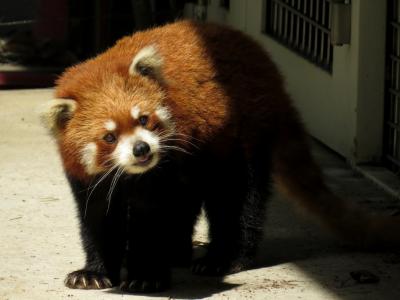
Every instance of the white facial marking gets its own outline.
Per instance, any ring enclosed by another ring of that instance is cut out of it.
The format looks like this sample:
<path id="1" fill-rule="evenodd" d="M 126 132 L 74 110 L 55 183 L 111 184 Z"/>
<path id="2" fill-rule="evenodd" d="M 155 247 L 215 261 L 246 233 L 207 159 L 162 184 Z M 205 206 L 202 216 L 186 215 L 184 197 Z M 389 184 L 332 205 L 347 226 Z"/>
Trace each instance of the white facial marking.
<path id="1" fill-rule="evenodd" d="M 155 112 L 158 117 L 161 121 L 166 122 L 171 118 L 171 114 L 167 108 L 165 107 L 159 107 Z"/>
<path id="2" fill-rule="evenodd" d="M 118 164 L 125 165 L 130 163 L 132 158 L 131 157 L 133 152 L 133 148 L 134 140 L 132 136 L 123 136 L 125 137 L 121 137 L 119 142 L 113 154 L 118 163 Z"/>
<path id="3" fill-rule="evenodd" d="M 139 62 L 142 64 L 152 68 L 156 70 L 161 67 L 162 63 L 162 59 L 159 55 L 155 47 L 156 46 L 151 45 L 147 46 L 140 50 L 137 54 L 133 59 L 131 65 L 129 69 L 129 74 L 132 75 L 137 73 L 136 70 L 136 66 Z"/>
<path id="4" fill-rule="evenodd" d="M 109 119 L 111 120 L 107 120 L 104 125 L 105 129 L 109 131 L 114 131 L 117 127 L 116 123 L 113 120 Z"/>
<path id="5" fill-rule="evenodd" d="M 81 152 L 81 162 L 85 168 L 86 172 L 90 175 L 92 175 L 98 173 L 99 169 L 96 163 L 97 148 L 96 144 L 92 142 L 83 147 L 82 151 Z"/>
<path id="6" fill-rule="evenodd" d="M 175 129 L 175 125 L 171 118 L 172 116 L 172 115 L 168 108 L 161 106 L 156 109 L 155 113 L 158 117 L 170 131 L 174 131 Z"/>
<path id="7" fill-rule="evenodd" d="M 157 136 L 150 131 L 146 129 L 142 128 L 137 128 L 136 132 L 135 130 L 135 135 L 137 136 L 137 140 L 145 142 L 150 145 L 151 152 L 158 152 L 159 148 L 159 140 Z"/>
<path id="8" fill-rule="evenodd" d="M 135 107 L 132 107 L 131 111 L 131 115 L 134 119 L 138 119 L 140 114 L 140 108 L 137 106 L 133 106 Z"/>
<path id="9" fill-rule="evenodd" d="M 113 153 L 113 156 L 116 163 L 124 168 L 125 172 L 133 174 L 143 173 L 147 171 L 153 167 L 158 163 L 159 157 L 159 138 L 154 134 L 151 131 L 138 127 L 133 134 L 127 135 L 122 136 L 116 148 Z M 147 164 L 141 164 L 139 160 L 133 155 L 133 148 L 135 144 L 140 141 L 146 142 L 150 147 L 150 151 L 149 156 L 152 156 Z"/>

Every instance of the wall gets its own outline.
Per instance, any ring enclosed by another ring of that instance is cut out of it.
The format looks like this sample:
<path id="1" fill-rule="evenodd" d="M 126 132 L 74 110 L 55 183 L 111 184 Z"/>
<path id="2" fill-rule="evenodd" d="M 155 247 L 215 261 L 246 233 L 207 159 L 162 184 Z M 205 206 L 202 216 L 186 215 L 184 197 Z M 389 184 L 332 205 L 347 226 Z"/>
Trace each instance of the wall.
<path id="1" fill-rule="evenodd" d="M 350 45 L 334 47 L 334 56 L 332 74 L 328 73 L 320 69 L 270 38 L 262 32 L 264 21 L 264 0 L 231 0 L 231 6 L 229 11 L 221 11 L 216 0 L 212 0 L 208 9 L 208 19 L 230 25 L 246 32 L 262 44 L 271 55 L 280 68 L 286 79 L 287 88 L 300 112 L 310 133 L 319 140 L 354 163 L 378 160 L 381 156 L 383 119 L 384 83 L 386 1 L 366 0 L 352 0 L 352 28 Z"/>

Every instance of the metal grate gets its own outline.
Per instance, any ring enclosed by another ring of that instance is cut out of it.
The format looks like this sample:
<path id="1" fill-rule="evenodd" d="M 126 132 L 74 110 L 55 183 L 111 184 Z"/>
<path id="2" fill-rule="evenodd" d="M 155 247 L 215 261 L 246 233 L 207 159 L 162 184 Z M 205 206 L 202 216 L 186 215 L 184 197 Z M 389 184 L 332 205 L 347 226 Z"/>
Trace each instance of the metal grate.
<path id="1" fill-rule="evenodd" d="M 330 0 L 266 0 L 266 10 L 265 29 L 267 33 L 278 41 L 318 66 L 330 72 L 332 69 L 332 59 L 333 48 L 331 44 L 331 32 L 330 28 L 331 18 L 331 5 Z"/>
<path id="2" fill-rule="evenodd" d="M 400 99 L 400 13 L 399 0 L 388 0 L 387 50 L 386 81 L 385 117 L 384 151 L 386 161 L 391 169 L 396 172 L 400 172 L 400 107 L 399 103 Z"/>

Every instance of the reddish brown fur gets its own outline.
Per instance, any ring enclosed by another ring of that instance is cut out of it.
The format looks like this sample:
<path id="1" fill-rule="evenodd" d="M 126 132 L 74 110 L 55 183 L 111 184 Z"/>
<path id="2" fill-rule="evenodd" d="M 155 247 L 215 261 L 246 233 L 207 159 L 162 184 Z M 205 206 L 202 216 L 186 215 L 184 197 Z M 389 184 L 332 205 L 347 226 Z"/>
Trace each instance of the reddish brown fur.
<path id="1" fill-rule="evenodd" d="M 370 219 L 358 213 L 360 220 L 355 220 L 353 211 L 348 209 L 344 201 L 334 196 L 324 184 L 321 173 L 309 153 L 306 134 L 295 110 L 283 87 L 281 75 L 262 48 L 237 31 L 229 30 L 213 25 L 202 25 L 186 21 L 134 34 L 121 40 L 112 48 L 93 59 L 67 70 L 58 82 L 56 96 L 62 98 L 73 98 L 79 103 L 74 117 L 59 140 L 62 158 L 67 173 L 82 179 L 87 177 L 78 159 L 79 147 L 90 137 L 101 136 L 104 129 L 102 125 L 109 117 L 102 119 L 104 112 L 109 112 L 123 127 L 118 130 L 129 130 L 132 126 L 129 112 L 133 103 L 141 102 L 153 109 L 162 102 L 171 110 L 178 132 L 193 137 L 214 152 L 222 155 L 230 151 L 230 146 L 240 140 L 248 158 L 252 156 L 258 144 L 267 138 L 272 153 L 274 178 L 283 191 L 300 202 L 302 207 L 320 216 L 324 223 L 349 239 L 358 239 L 362 243 L 375 239 L 379 233 L 373 228 L 383 229 L 378 225 L 369 226 Z M 128 75 L 128 69 L 134 56 L 144 47 L 153 44 L 163 59 L 162 74 L 165 81 L 161 84 L 138 75 Z M 379 242 L 398 245 L 398 238 L 389 235 L 381 237 Z M 398 221 L 390 227 L 399 228 Z M 385 227 L 385 231 L 393 231 Z"/>
<path id="2" fill-rule="evenodd" d="M 278 122 L 277 117 L 294 114 L 288 98 L 283 91 L 280 75 L 263 50 L 252 43 L 243 44 L 242 33 L 223 30 L 219 27 L 210 25 L 203 28 L 197 24 L 189 22 L 179 22 L 164 27 L 137 33 L 131 37 L 122 38 L 113 48 L 91 60 L 67 70 L 57 83 L 56 96 L 60 98 L 71 98 L 78 101 L 77 117 L 83 111 L 92 115 L 101 116 L 101 111 L 113 107 L 118 111 L 126 111 L 132 103 L 128 101 L 141 93 L 147 102 L 160 101 L 160 89 L 153 81 L 136 75 L 132 77 L 128 74 L 128 69 L 134 55 L 145 46 L 154 44 L 164 61 L 163 74 L 166 79 L 166 97 L 165 101 L 175 117 L 178 132 L 189 135 L 202 141 L 213 139 L 222 129 L 227 130 L 224 134 L 225 139 L 236 136 L 239 122 L 243 126 L 242 131 L 248 133 L 246 139 L 255 140 L 271 129 L 271 125 L 277 127 Z M 218 55 L 227 56 L 226 49 L 220 49 L 220 43 L 226 40 L 234 47 L 232 62 L 224 72 L 231 76 L 230 81 L 236 84 L 235 99 L 231 99 L 224 88 L 215 78 L 220 75 L 215 67 L 211 51 L 216 51 Z M 81 124 L 77 121 L 69 124 L 68 136 L 61 141 L 61 149 L 68 152 L 63 156 L 66 169 L 83 176 L 78 166 L 74 166 L 76 161 L 76 147 L 68 143 L 73 139 L 80 144 L 80 134 L 73 129 L 75 124 Z M 242 86 L 245 74 L 236 72 L 234 63 L 248 58 L 258 61 L 259 69 L 248 70 L 252 76 L 245 79 L 248 88 Z M 80 132 L 84 131 L 91 134 L 96 125 L 101 123 L 101 119 L 94 120 L 85 115 L 81 117 L 98 124 L 87 124 L 88 131 L 77 128 Z M 239 116 L 231 116 L 231 105 L 238 106 L 237 110 L 243 113 Z M 215 40 L 214 44 L 206 43 L 204 39 L 205 35 Z M 116 113 L 115 117 L 123 121 L 125 114 Z M 258 75 L 263 75 L 265 81 L 254 80 Z M 233 104 L 231 100 L 239 100 Z M 264 71 L 269 71 L 266 77 Z M 85 110 L 83 105 L 90 108 Z"/>
<path id="3" fill-rule="evenodd" d="M 89 178 L 80 162 L 80 156 L 82 147 L 89 142 L 96 141 L 100 148 L 100 152 L 108 153 L 112 151 L 105 151 L 116 146 L 104 142 L 102 138 L 107 132 L 103 125 L 107 120 L 111 119 L 117 122 L 116 134 L 132 132 L 137 124 L 130 114 L 132 106 L 141 101 L 142 110 L 153 112 L 163 100 L 163 94 L 158 87 L 153 84 L 149 84 L 145 89 L 136 90 L 126 86 L 126 81 L 135 81 L 135 86 L 149 80 L 145 78 L 122 78 L 106 71 L 100 80 L 91 79 L 98 84 L 94 89 L 88 89 L 87 87 L 76 82 L 67 90 L 72 92 L 68 93 L 63 84 L 64 80 L 67 76 L 63 77 L 60 81 L 57 95 L 75 99 L 78 103 L 78 107 L 72 119 L 67 125 L 59 139 L 59 145 L 65 168 L 68 174 L 87 181 Z M 162 126 L 156 116 L 152 115 L 148 126 L 153 129 L 158 126 Z M 99 166 L 109 158 L 105 155 L 100 155 Z M 72 73 L 78 69 L 72 68 Z"/>

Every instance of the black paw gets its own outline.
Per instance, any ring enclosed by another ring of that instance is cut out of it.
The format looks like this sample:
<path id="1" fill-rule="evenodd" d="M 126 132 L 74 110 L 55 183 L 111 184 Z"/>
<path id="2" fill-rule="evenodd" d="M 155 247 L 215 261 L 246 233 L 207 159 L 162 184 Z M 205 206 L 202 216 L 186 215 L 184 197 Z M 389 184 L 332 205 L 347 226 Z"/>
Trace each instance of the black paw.
<path id="1" fill-rule="evenodd" d="M 239 259 L 232 262 L 228 261 L 222 259 L 212 258 L 205 256 L 194 261 L 191 268 L 193 274 L 207 276 L 221 276 L 225 275 L 239 272 L 244 270 L 249 267 L 249 261 L 246 259 Z"/>
<path id="2" fill-rule="evenodd" d="M 138 293 L 149 293 L 160 292 L 166 290 L 169 286 L 170 285 L 169 280 L 165 279 L 153 279 L 149 280 L 137 279 L 138 280 L 123 281 L 120 285 L 120 289 L 125 292 Z"/>
<path id="3" fill-rule="evenodd" d="M 110 288 L 113 286 L 111 282 L 108 277 L 103 274 L 91 271 L 85 270 L 78 270 L 68 274 L 64 282 L 68 288 L 77 289 L 105 289 Z"/>

